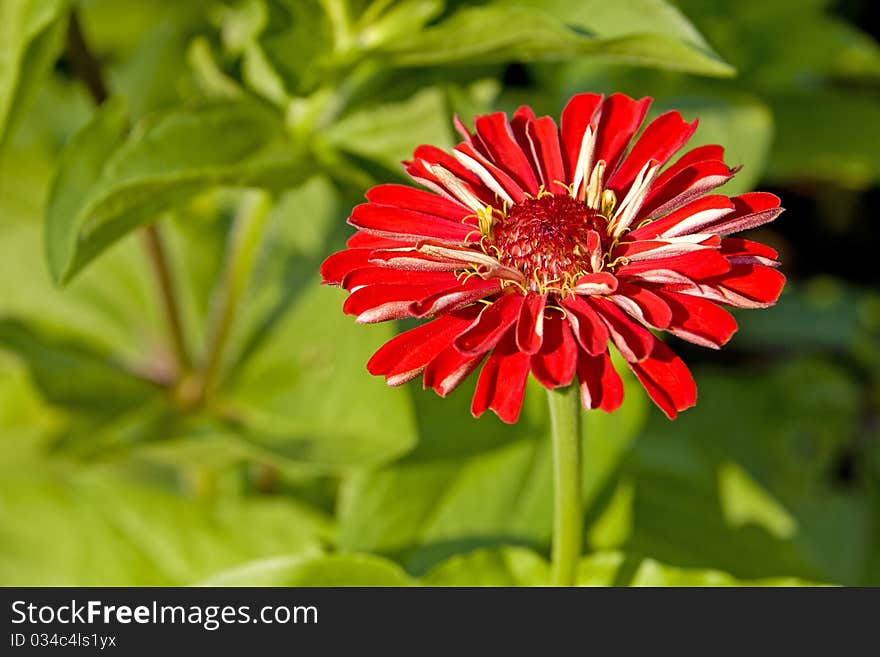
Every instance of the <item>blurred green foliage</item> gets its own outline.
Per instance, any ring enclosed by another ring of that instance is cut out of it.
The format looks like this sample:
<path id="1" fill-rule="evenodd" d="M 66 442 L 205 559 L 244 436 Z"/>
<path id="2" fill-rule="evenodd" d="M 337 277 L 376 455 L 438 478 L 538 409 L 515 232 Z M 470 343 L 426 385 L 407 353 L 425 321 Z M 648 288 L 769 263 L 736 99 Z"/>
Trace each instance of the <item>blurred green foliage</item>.
<path id="1" fill-rule="evenodd" d="M 654 113 L 673 107 L 702 120 L 694 142 L 725 144 L 730 163 L 745 165 L 726 192 L 770 186 L 791 210 L 761 237 L 779 248 L 791 282 L 776 308 L 738 315 L 742 329 L 722 355 L 680 347 L 698 379 L 700 404 L 673 423 L 666 422 L 629 378 L 625 405 L 613 415 L 593 411 L 584 417 L 586 553 L 577 580 L 584 585 L 880 584 L 880 298 L 872 262 L 863 263 L 880 172 L 880 46 L 852 20 L 870 15 L 871 3 L 791 0 L 446 1 L 438 0 L 198 0 L 0 0 L 0 584 L 538 585 L 547 583 L 552 499 L 546 410 L 537 386 L 528 390 L 522 420 L 512 427 L 467 412 L 473 381 L 444 401 L 411 385 L 392 390 L 366 373 L 364 363 L 395 327 L 357 326 L 341 313 L 339 291 L 318 286 L 317 266 L 348 234 L 343 220 L 371 183 L 404 180 L 399 163 L 420 143 L 452 145 L 451 119 L 524 104 L 556 116 L 570 94 L 588 90 L 655 96 Z M 163 230 L 182 318 L 182 336 L 198 367 L 211 350 L 229 276 L 243 289 L 219 357 L 217 381 L 201 398 L 198 379 L 179 377 L 153 275 L 135 229 L 156 224 Z M 75 72 L 65 34 L 75 9 L 114 98 L 96 111 Z M 235 269 L 249 187 L 267 190 L 274 201 L 251 266 Z"/>

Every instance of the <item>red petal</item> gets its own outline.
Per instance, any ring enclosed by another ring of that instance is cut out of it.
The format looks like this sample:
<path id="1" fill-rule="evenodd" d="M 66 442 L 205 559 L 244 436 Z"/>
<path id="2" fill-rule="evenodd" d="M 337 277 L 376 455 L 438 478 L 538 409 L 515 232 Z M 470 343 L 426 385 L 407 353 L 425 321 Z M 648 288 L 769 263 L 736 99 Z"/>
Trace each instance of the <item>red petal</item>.
<path id="1" fill-rule="evenodd" d="M 454 150 L 466 155 L 473 160 L 487 172 L 491 180 L 481 179 L 486 187 L 492 190 L 493 194 L 503 195 L 492 189 L 493 185 L 507 194 L 513 202 L 518 203 L 528 198 L 525 188 L 516 180 L 502 169 L 479 153 L 470 144 L 459 144 Z M 467 167 L 466 163 L 461 165 Z"/>
<path id="2" fill-rule="evenodd" d="M 582 351 L 579 355 L 577 366 L 577 374 L 580 384 L 581 401 L 583 406 L 590 409 L 600 408 L 606 412 L 610 412 L 617 409 L 623 401 L 624 392 L 623 383 L 619 375 L 614 368 L 607 349 L 596 356 L 592 356 Z"/>
<path id="3" fill-rule="evenodd" d="M 346 314 L 356 315 L 358 323 L 371 323 L 385 321 L 391 319 L 400 319 L 414 315 L 409 307 L 415 302 L 450 286 L 449 282 L 440 281 L 429 285 L 404 285 L 382 284 L 365 286 L 354 291 L 344 303 L 343 309 Z M 457 283 L 451 274 L 452 284 Z"/>
<path id="4" fill-rule="evenodd" d="M 538 171 L 537 164 L 533 161 L 532 154 L 532 148 L 527 133 L 527 127 L 529 123 L 535 119 L 534 111 L 527 106 L 520 106 L 515 112 L 510 121 L 510 125 L 515 139 L 520 148 L 526 155 L 529 160 L 533 170 Z"/>
<path id="5" fill-rule="evenodd" d="M 701 196 L 725 183 L 732 178 L 734 172 L 721 161 L 715 160 L 711 160 L 703 162 L 696 163 L 677 173 L 673 178 L 666 180 L 663 175 L 655 181 L 639 212 L 638 217 L 658 217 Z"/>
<path id="6" fill-rule="evenodd" d="M 550 117 L 543 117 L 533 121 L 527 125 L 527 133 L 531 146 L 531 150 L 539 170 L 544 188 L 553 194 L 564 194 L 567 190 L 564 184 L 566 178 L 559 139 L 559 132 L 555 123 Z"/>
<path id="7" fill-rule="evenodd" d="M 484 308 L 477 319 L 455 341 L 455 345 L 463 354 L 473 356 L 483 353 L 493 348 L 512 325 L 517 321 L 525 298 L 519 294 L 508 294 L 502 296 L 493 304 Z"/>
<path id="8" fill-rule="evenodd" d="M 518 419 L 522 404 L 529 367 L 529 356 L 519 351 L 516 346 L 513 331 L 509 331 L 491 354 L 480 373 L 471 407 L 473 417 L 479 417 L 488 409 L 492 409 L 504 423 L 515 423 Z"/>
<path id="9" fill-rule="evenodd" d="M 651 98 L 644 98 L 638 101 L 619 93 L 610 95 L 602 104 L 600 121 L 598 127 L 596 148 L 594 161 L 604 160 L 606 164 L 606 172 L 613 172 L 624 151 L 641 124 L 651 102 Z"/>
<path id="10" fill-rule="evenodd" d="M 496 195 L 484 185 L 479 178 L 460 164 L 454 157 L 438 148 L 431 146 L 421 146 L 416 149 L 413 161 L 404 162 L 405 171 L 415 180 L 453 198 L 457 198 L 436 175 L 427 169 L 426 164 L 439 165 L 455 176 L 463 187 L 467 189 L 485 205 L 493 204 Z"/>
<path id="11" fill-rule="evenodd" d="M 466 240 L 473 229 L 470 225 L 451 221 L 422 213 L 390 206 L 369 203 L 355 206 L 348 223 L 354 226 L 381 236 L 396 239 L 428 238 L 458 244 Z"/>
<path id="12" fill-rule="evenodd" d="M 730 273 L 720 278 L 717 284 L 747 298 L 762 304 L 772 304 L 777 300 L 785 284 L 785 277 L 775 269 L 764 266 L 746 264 L 748 265 L 735 265 Z"/>
<path id="13" fill-rule="evenodd" d="M 481 299 L 490 297 L 501 290 L 501 283 L 498 279 L 485 280 L 475 277 L 460 284 L 424 297 L 412 304 L 409 310 L 414 317 L 421 317 L 450 311 Z"/>
<path id="14" fill-rule="evenodd" d="M 406 250 L 375 250 L 371 252 L 370 263 L 379 264 L 383 267 L 400 271 L 454 271 L 462 269 L 462 261 L 441 260 L 425 254 L 416 249 Z"/>
<path id="15" fill-rule="evenodd" d="M 720 252 L 713 249 L 704 249 L 674 256 L 633 262 L 617 269 L 617 275 L 622 278 L 628 276 L 633 276 L 647 272 L 659 270 L 669 270 L 677 272 L 693 280 L 698 281 L 722 275 L 730 271 L 731 266 L 727 259 Z"/>
<path id="16" fill-rule="evenodd" d="M 372 249 L 348 249 L 336 253 L 328 257 L 321 266 L 320 271 L 324 284 L 340 285 L 344 277 L 351 272 L 356 269 L 369 266 Z"/>
<path id="17" fill-rule="evenodd" d="M 654 328 L 663 329 L 669 326 L 673 315 L 671 310 L 664 300 L 646 288 L 626 282 L 620 280 L 616 293 L 608 297 L 620 307 L 633 316 Z"/>
<path id="18" fill-rule="evenodd" d="M 391 249 L 396 248 L 410 246 L 412 245 L 412 240 L 400 241 L 378 236 L 362 231 L 358 231 L 347 240 L 346 245 L 349 248 Z"/>
<path id="19" fill-rule="evenodd" d="M 737 237 L 727 237 L 722 240 L 720 252 L 731 264 L 761 264 L 769 266 L 778 266 L 778 253 L 770 247 L 764 244 Z"/>
<path id="20" fill-rule="evenodd" d="M 571 332 L 569 324 L 560 312 L 553 312 L 545 319 L 545 336 L 540 351 L 532 355 L 530 363 L 532 373 L 539 382 L 546 387 L 552 389 L 570 384 L 574 376 L 578 358 L 578 347 Z"/>
<path id="21" fill-rule="evenodd" d="M 687 168 L 693 165 L 709 161 L 724 161 L 724 148 L 718 145 L 705 145 L 690 150 L 685 153 L 675 162 L 664 170 L 655 181 L 657 185 L 664 185 L 669 181 Z"/>
<path id="22" fill-rule="evenodd" d="M 598 355 L 607 351 L 607 346 L 610 336 L 606 325 L 592 306 L 582 298 L 576 295 L 572 295 L 561 301 L 561 303 L 568 313 L 568 318 L 578 342 L 583 349 L 590 355 Z"/>
<path id="23" fill-rule="evenodd" d="M 737 329 L 737 324 L 732 315 L 711 301 L 690 295 L 657 290 L 656 294 L 662 297 L 671 309 L 673 316 L 670 326 L 667 330 L 671 333 L 690 342 L 711 348 L 719 348 L 728 342 Z"/>
<path id="24" fill-rule="evenodd" d="M 764 192 L 752 192 L 731 198 L 734 205 L 734 212 L 712 225 L 713 232 L 724 235 L 738 232 L 756 227 L 772 221 L 784 211 L 780 206 L 780 199 L 775 195 Z"/>
<path id="25" fill-rule="evenodd" d="M 526 296 L 517 322 L 516 333 L 516 341 L 520 350 L 529 354 L 534 354 L 540 349 L 543 340 L 544 314 L 547 297 L 546 293 L 542 295 L 531 293 Z"/>
<path id="26" fill-rule="evenodd" d="M 609 180 L 607 186 L 615 191 L 620 199 L 647 162 L 654 160 L 663 165 L 691 138 L 697 126 L 697 121 L 688 124 L 677 111 L 671 111 L 659 116 L 648 125 L 618 169 Z"/>
<path id="27" fill-rule="evenodd" d="M 573 180 L 574 172 L 577 165 L 583 138 L 587 128 L 593 121 L 596 112 L 603 100 L 603 96 L 599 94 L 583 93 L 573 96 L 564 109 L 561 116 L 561 135 L 567 175 L 565 179 L 569 181 Z"/>
<path id="28" fill-rule="evenodd" d="M 688 368 L 662 341 L 655 339 L 650 357 L 638 363 L 629 363 L 630 367 L 642 384 L 650 397 L 669 419 L 674 419 L 678 412 L 696 404 L 696 386 Z"/>
<path id="29" fill-rule="evenodd" d="M 515 179 L 524 190 L 534 195 L 538 190 L 538 183 L 531 165 L 527 157 L 516 141 L 510 126 L 504 113 L 499 112 L 484 116 L 477 117 L 475 121 L 475 129 L 495 165 L 501 168 Z"/>
<path id="30" fill-rule="evenodd" d="M 587 273 L 576 280 L 574 289 L 577 294 L 586 295 L 601 295 L 613 293 L 617 289 L 618 281 L 614 275 L 607 272 Z"/>
<path id="31" fill-rule="evenodd" d="M 417 376 L 422 369 L 441 352 L 449 347 L 456 336 L 472 322 L 477 310 L 466 309 L 456 314 L 446 315 L 400 334 L 383 345 L 372 357 L 367 364 L 368 371 L 374 375 L 384 375 L 389 385 L 399 385 Z"/>
<path id="32" fill-rule="evenodd" d="M 374 187 L 366 192 L 366 198 L 370 201 L 377 204 L 394 206 L 444 218 L 458 223 L 472 212 L 467 207 L 431 192 L 417 189 L 408 186 L 395 184 L 384 184 Z"/>
<path id="33" fill-rule="evenodd" d="M 611 339 L 624 358 L 630 362 L 641 361 L 651 353 L 651 348 L 655 338 L 648 330 L 633 320 L 615 305 L 609 301 L 602 299 L 592 298 L 588 300 L 598 312 L 608 328 Z"/>
<path id="34" fill-rule="evenodd" d="M 423 382 L 424 387 L 434 389 L 436 393 L 443 397 L 453 390 L 478 366 L 485 356 L 485 353 L 475 357 L 463 355 L 453 346 L 449 346 L 437 355 L 433 360 L 429 362 L 424 371 Z"/>
<path id="35" fill-rule="evenodd" d="M 709 195 L 694 200 L 662 218 L 650 222 L 629 233 L 629 240 L 640 240 L 666 237 L 676 235 L 684 235 L 705 232 L 714 233 L 713 225 L 728 215 L 735 208 L 732 200 L 725 196 L 719 195 Z"/>
<path id="36" fill-rule="evenodd" d="M 426 290 L 438 285 L 445 288 L 456 283 L 456 277 L 448 271 L 410 271 L 398 270 L 384 267 L 368 266 L 349 273 L 342 281 L 342 286 L 349 290 L 353 290 L 369 285 L 394 285 L 423 286 Z"/>

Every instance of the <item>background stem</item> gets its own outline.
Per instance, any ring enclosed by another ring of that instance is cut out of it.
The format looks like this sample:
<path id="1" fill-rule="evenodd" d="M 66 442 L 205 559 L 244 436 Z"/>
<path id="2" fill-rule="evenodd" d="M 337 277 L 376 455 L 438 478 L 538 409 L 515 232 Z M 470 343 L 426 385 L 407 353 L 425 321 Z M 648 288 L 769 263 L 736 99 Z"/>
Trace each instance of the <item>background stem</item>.
<path id="1" fill-rule="evenodd" d="M 171 345 L 175 358 L 178 379 L 182 378 L 191 366 L 191 362 L 183 333 L 182 322 L 171 268 L 160 229 L 157 225 L 151 224 L 143 229 L 144 243 L 149 261 L 158 284 Z M 69 16 L 66 47 L 66 52 L 72 68 L 78 78 L 84 83 L 96 105 L 102 105 L 110 95 L 100 64 L 88 44 L 76 11 L 72 10 Z"/>
<path id="2" fill-rule="evenodd" d="M 144 228 L 143 233 L 145 248 L 156 277 L 172 347 L 178 367 L 178 376 L 190 368 L 191 363 L 185 341 L 179 308 L 164 242 L 160 231 L 157 225 L 152 224 Z"/>
<path id="3" fill-rule="evenodd" d="M 267 192 L 255 190 L 247 193 L 236 217 L 229 241 L 223 275 L 214 299 L 214 310 L 210 320 L 206 356 L 198 374 L 196 401 L 201 402 L 209 394 L 221 367 L 225 348 L 239 302 L 248 282 L 255 258 L 272 205 L 270 196 Z"/>
<path id="4" fill-rule="evenodd" d="M 581 406 L 577 386 L 571 386 L 548 391 L 554 459 L 554 521 L 552 555 L 552 582 L 558 586 L 574 586 L 577 568 L 581 554 L 583 527 L 581 445 Z"/>

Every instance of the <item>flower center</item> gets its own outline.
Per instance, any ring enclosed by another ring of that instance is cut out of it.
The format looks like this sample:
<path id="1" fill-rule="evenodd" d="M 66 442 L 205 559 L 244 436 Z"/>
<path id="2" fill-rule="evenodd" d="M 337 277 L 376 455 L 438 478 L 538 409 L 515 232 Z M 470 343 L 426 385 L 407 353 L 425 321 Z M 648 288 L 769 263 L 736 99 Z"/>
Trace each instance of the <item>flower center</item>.
<path id="1" fill-rule="evenodd" d="M 544 194 L 536 198 L 530 198 L 511 207 L 507 214 L 493 223 L 491 238 L 492 249 L 501 264 L 519 270 L 543 292 L 549 289 L 564 290 L 583 274 L 599 270 L 607 245 L 607 218 L 584 203 L 565 195 Z"/>

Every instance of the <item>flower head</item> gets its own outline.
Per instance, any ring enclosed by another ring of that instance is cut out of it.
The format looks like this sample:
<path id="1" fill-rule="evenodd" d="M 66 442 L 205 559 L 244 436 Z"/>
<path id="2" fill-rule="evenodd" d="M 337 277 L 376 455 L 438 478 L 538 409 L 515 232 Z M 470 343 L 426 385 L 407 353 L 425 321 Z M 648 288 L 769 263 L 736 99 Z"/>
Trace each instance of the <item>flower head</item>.
<path id="1" fill-rule="evenodd" d="M 728 341 L 738 326 L 722 305 L 746 308 L 771 306 L 781 292 L 785 278 L 775 270 L 777 253 L 762 244 L 728 235 L 772 221 L 782 212 L 777 196 L 758 192 L 732 197 L 708 193 L 736 174 L 723 161 L 723 148 L 714 145 L 695 148 L 667 165 L 697 129 L 674 111 L 658 116 L 635 138 L 651 101 L 620 95 L 580 94 L 571 99 L 562 114 L 560 127 L 549 117 L 536 118 L 529 108 L 520 108 L 510 120 L 502 112 L 476 118 L 473 134 L 456 121 L 464 140 L 449 153 L 423 145 L 405 165 L 409 175 L 430 191 L 399 185 L 380 185 L 367 192 L 368 202 L 355 208 L 348 222 L 358 229 L 345 250 L 328 258 L 321 267 L 324 281 L 350 291 L 343 310 L 365 323 L 407 318 L 428 320 L 384 344 L 368 362 L 368 370 L 397 386 L 421 374 L 424 385 L 445 396 L 482 363 L 471 410 L 476 417 L 491 408 L 505 422 L 517 421 L 529 372 L 548 389 L 578 382 L 584 407 L 611 411 L 622 403 L 622 383 L 610 360 L 609 345 L 614 345 L 656 404 L 671 418 L 696 402 L 696 386 L 686 366 L 650 329 L 662 330 L 699 345 L 717 349 Z"/>

